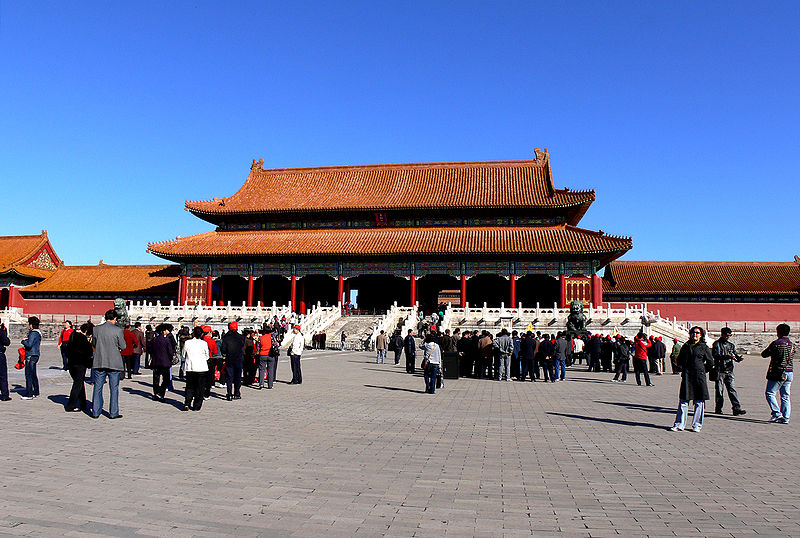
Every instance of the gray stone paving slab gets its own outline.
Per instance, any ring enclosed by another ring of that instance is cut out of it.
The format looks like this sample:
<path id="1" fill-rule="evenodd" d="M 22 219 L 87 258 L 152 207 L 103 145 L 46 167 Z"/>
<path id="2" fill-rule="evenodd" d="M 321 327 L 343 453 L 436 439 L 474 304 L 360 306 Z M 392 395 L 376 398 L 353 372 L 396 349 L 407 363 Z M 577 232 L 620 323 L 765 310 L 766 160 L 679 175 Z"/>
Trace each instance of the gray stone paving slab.
<path id="1" fill-rule="evenodd" d="M 753 356 L 737 366 L 738 392 L 749 415 L 742 417 L 708 415 L 702 433 L 670 433 L 680 378 L 668 375 L 654 377 L 655 388 L 609 383 L 610 375 L 569 368 L 566 383 L 505 383 L 468 379 L 450 380 L 435 396 L 422 393 L 422 377 L 404 374 L 404 365 L 376 366 L 370 353 L 311 352 L 303 362 L 304 385 L 288 386 L 289 364 L 280 362 L 275 390 L 263 392 L 244 388 L 242 401 L 229 402 L 215 396 L 198 412 L 181 412 L 183 384 L 177 380 L 166 404 L 151 401 L 150 375 L 123 381 L 120 399 L 123 420 L 90 419 L 84 414 L 62 412 L 70 382 L 53 343 L 45 343 L 40 369 L 42 396 L 34 401 L 0 402 L 0 422 L 7 448 L 0 455 L 0 535 L 272 536 L 555 536 L 685 536 L 800 535 L 798 462 L 784 453 L 799 442 L 795 425 L 770 424 L 763 394 L 767 361 Z M 10 370 L 12 388 L 25 384 L 21 372 Z"/>

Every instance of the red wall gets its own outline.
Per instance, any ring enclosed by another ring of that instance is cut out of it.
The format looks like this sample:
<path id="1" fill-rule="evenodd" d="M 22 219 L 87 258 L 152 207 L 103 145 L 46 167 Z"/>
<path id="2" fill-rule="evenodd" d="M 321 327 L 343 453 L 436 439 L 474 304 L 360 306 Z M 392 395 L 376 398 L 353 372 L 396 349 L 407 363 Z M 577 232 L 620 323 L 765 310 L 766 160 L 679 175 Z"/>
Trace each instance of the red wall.
<path id="1" fill-rule="evenodd" d="M 15 306 L 23 306 L 25 314 L 33 315 L 42 314 L 50 315 L 54 314 L 71 315 L 102 315 L 108 310 L 113 308 L 114 304 L 113 300 L 93 300 L 89 299 L 85 300 L 65 299 L 25 299 L 23 305 L 15 303 Z"/>
<path id="2" fill-rule="evenodd" d="M 695 303 L 681 302 L 667 303 L 649 302 L 645 304 L 650 312 L 660 311 L 661 316 L 668 319 L 675 317 L 679 320 L 733 321 L 771 321 L 775 322 L 792 321 L 800 321 L 800 303 Z M 612 308 L 624 308 L 624 303 L 611 303 Z"/>

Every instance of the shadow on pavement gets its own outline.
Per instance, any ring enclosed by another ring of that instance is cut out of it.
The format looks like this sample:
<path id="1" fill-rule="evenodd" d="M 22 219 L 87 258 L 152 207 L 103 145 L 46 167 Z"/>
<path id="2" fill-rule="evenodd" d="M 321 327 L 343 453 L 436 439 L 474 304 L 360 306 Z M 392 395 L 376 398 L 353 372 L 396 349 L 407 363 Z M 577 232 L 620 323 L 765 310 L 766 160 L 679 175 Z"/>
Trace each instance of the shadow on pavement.
<path id="1" fill-rule="evenodd" d="M 596 379 L 592 378 L 572 377 L 567 374 L 566 380 L 571 381 L 591 383 L 599 383 L 606 384 L 611 382 L 610 379 Z"/>
<path id="2" fill-rule="evenodd" d="M 664 413 L 673 415 L 677 413 L 677 408 L 666 408 L 661 406 L 657 406 L 642 404 L 635 404 L 620 402 L 595 401 L 595 403 L 625 407 L 625 408 L 633 410 L 639 410 L 657 413 Z M 770 421 L 751 418 L 745 418 L 741 416 L 723 415 L 716 414 L 706 411 L 705 415 L 705 419 L 711 418 L 716 419 L 732 420 L 737 421 L 753 423 L 767 423 Z M 690 409 L 693 407 L 690 403 Z"/>
<path id="3" fill-rule="evenodd" d="M 398 373 L 406 375 L 412 375 L 418 377 L 423 377 L 421 370 L 418 373 L 416 370 L 414 374 L 410 374 L 404 370 L 397 369 L 393 369 L 389 370 L 390 369 L 372 368 L 364 368 L 367 370 L 381 372 Z"/>
<path id="4" fill-rule="evenodd" d="M 377 388 L 386 390 L 397 391 L 402 391 L 420 394 L 425 394 L 425 390 L 417 390 L 398 387 L 380 386 L 365 384 L 364 386 L 368 388 Z"/>
<path id="5" fill-rule="evenodd" d="M 593 421 L 613 424 L 617 424 L 629 426 L 647 427 L 662 430 L 667 430 L 669 426 L 659 425 L 648 423 L 623 420 L 607 418 L 580 415 L 554 412 L 548 412 L 549 415 L 562 416 L 562 417 Z"/>
<path id="6" fill-rule="evenodd" d="M 52 395 L 47 397 L 48 399 L 49 400 L 53 402 L 62 406 L 66 406 L 68 399 L 69 399 L 67 395 Z"/>
<path id="7" fill-rule="evenodd" d="M 124 387 L 122 390 L 130 394 L 144 397 L 148 399 L 152 399 L 152 393 L 128 387 Z M 184 407 L 184 402 L 167 397 L 166 396 L 164 401 L 159 403 L 169 404 L 182 411 Z M 182 395 L 180 392 L 175 394 Z"/>

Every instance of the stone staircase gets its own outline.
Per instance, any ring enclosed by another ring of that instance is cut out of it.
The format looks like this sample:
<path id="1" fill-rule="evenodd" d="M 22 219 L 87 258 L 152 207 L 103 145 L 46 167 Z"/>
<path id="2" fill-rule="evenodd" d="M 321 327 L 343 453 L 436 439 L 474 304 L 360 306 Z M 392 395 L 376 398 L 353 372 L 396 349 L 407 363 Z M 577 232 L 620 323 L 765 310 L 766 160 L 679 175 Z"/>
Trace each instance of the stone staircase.
<path id="1" fill-rule="evenodd" d="M 346 338 L 344 349 L 362 351 L 369 348 L 369 344 L 374 328 L 381 320 L 381 316 L 371 315 L 353 315 L 341 317 L 337 320 L 326 329 L 327 338 L 326 345 L 327 349 L 341 349 L 341 333 L 344 331 Z"/>

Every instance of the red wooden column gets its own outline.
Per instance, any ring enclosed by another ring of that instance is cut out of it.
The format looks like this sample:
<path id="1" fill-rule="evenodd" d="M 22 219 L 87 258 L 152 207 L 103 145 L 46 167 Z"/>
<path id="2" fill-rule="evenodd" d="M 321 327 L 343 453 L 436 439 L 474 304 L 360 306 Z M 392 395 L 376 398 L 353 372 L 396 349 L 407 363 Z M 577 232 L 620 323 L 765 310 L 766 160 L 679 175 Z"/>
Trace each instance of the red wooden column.
<path id="1" fill-rule="evenodd" d="M 211 275 L 207 276 L 207 280 L 206 285 L 207 285 L 206 292 L 206 305 L 211 305 L 212 301 L 212 293 L 213 279 Z"/>
<path id="2" fill-rule="evenodd" d="M 560 288 L 560 293 L 559 308 L 566 308 L 567 304 L 567 298 L 566 300 L 567 292 L 567 278 L 564 274 L 559 276 Z"/>
<path id="3" fill-rule="evenodd" d="M 179 283 L 179 301 L 181 305 L 184 305 L 187 301 L 188 289 L 187 291 L 188 281 L 188 277 L 185 275 L 181 275 Z"/>
<path id="4" fill-rule="evenodd" d="M 254 278 L 252 275 L 249 275 L 248 278 L 247 304 L 247 306 L 252 307 L 253 305 Z"/>
<path id="5" fill-rule="evenodd" d="M 510 307 L 515 309 L 516 305 L 515 281 L 515 275 L 511 274 L 509 279 L 510 285 Z"/>
<path id="6" fill-rule="evenodd" d="M 305 284 L 305 277 L 299 281 L 299 295 L 297 313 L 304 314 L 306 310 L 305 299 L 304 289 L 305 287 L 304 282 Z"/>
<path id="7" fill-rule="evenodd" d="M 461 288 L 460 291 L 460 308 L 466 308 L 467 284 L 467 279 L 465 274 L 461 274 L 460 277 Z"/>
<path id="8" fill-rule="evenodd" d="M 8 308 L 12 308 L 15 307 L 15 287 L 12 283 L 11 285 L 9 285 L 8 307 Z"/>
<path id="9" fill-rule="evenodd" d="M 338 287 L 337 304 L 343 302 L 344 284 L 344 282 L 343 275 L 339 274 L 338 277 Z"/>
<path id="10" fill-rule="evenodd" d="M 263 274 L 262 276 L 259 280 L 259 294 L 258 292 L 259 301 L 263 306 L 264 304 L 264 279 Z"/>
<path id="11" fill-rule="evenodd" d="M 297 309 L 296 307 L 297 283 L 296 276 L 291 274 L 290 287 L 290 301 L 293 309 L 296 313 Z"/>
<path id="12" fill-rule="evenodd" d="M 414 274 L 410 275 L 410 306 L 414 306 L 416 302 L 416 279 Z"/>
<path id="13" fill-rule="evenodd" d="M 217 301 L 221 304 L 225 304 L 224 295 L 224 280 L 220 278 L 219 289 L 219 301 Z"/>
<path id="14" fill-rule="evenodd" d="M 599 307 L 602 303 L 603 299 L 602 296 L 602 280 L 597 274 L 593 274 L 591 278 L 591 287 L 592 301 L 591 301 L 595 308 Z"/>

